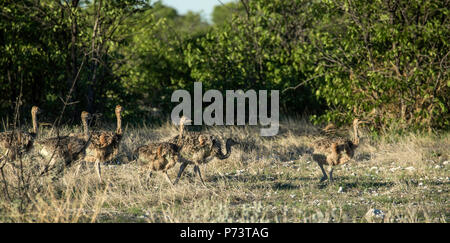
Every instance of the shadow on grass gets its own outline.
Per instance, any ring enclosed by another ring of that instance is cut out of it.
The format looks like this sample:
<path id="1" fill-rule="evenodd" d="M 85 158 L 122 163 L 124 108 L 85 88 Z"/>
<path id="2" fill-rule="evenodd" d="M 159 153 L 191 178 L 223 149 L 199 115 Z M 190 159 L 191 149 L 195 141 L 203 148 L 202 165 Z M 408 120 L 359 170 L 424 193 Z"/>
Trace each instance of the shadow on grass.
<path id="1" fill-rule="evenodd" d="M 395 183 L 391 182 L 379 182 L 373 181 L 375 182 L 369 181 L 358 181 L 354 182 L 342 182 L 338 184 L 338 185 L 343 187 L 347 189 L 358 188 L 380 188 L 384 187 L 385 188 L 389 188 L 395 185 Z"/>
<path id="2" fill-rule="evenodd" d="M 361 162 L 368 161 L 372 159 L 372 157 L 370 153 L 362 152 L 358 154 L 357 154 L 354 159 L 357 162 Z"/>
<path id="3" fill-rule="evenodd" d="M 280 179 L 278 175 L 249 175 L 246 174 L 242 175 L 211 175 L 207 178 L 209 182 L 217 182 L 221 180 L 228 180 L 236 182 L 243 182 L 245 183 L 250 182 L 255 183 L 260 182 L 264 183 L 265 182 L 274 182 L 280 180 L 286 180 L 284 179 Z M 287 180 L 292 181 L 303 181 L 312 182 L 316 181 L 316 178 L 306 177 L 292 177 Z M 282 182 L 277 182 L 274 184 L 279 184 Z"/>
<path id="4" fill-rule="evenodd" d="M 450 182 L 436 181 L 430 181 L 426 182 L 426 184 L 435 186 L 439 186 L 444 185 L 449 186 L 450 184 Z"/>
<path id="5" fill-rule="evenodd" d="M 284 162 L 296 160 L 300 157 L 307 154 L 311 154 L 313 150 L 312 148 L 305 146 L 300 146 L 290 145 L 286 147 L 279 146 L 275 146 L 273 147 L 272 156 L 276 156 L 280 162 Z"/>
<path id="6" fill-rule="evenodd" d="M 396 183 L 390 182 L 385 182 L 367 181 L 363 181 L 347 182 L 345 181 L 350 180 L 346 177 L 341 177 L 332 182 L 328 181 L 320 182 L 317 185 L 318 189 L 323 189 L 333 185 L 345 188 L 346 189 L 350 189 L 357 188 L 355 189 L 374 188 L 381 188 L 383 187 L 388 188 L 392 187 Z"/>
<path id="7" fill-rule="evenodd" d="M 297 190 L 301 188 L 301 186 L 290 183 L 289 182 L 287 183 L 275 182 L 277 183 L 267 184 L 254 184 L 249 187 L 252 189 L 264 189 L 281 190 Z"/>
<path id="8" fill-rule="evenodd" d="M 295 185 L 290 183 L 276 183 L 272 185 L 272 189 L 277 190 L 290 190 L 299 189 L 300 187 L 299 185 Z"/>

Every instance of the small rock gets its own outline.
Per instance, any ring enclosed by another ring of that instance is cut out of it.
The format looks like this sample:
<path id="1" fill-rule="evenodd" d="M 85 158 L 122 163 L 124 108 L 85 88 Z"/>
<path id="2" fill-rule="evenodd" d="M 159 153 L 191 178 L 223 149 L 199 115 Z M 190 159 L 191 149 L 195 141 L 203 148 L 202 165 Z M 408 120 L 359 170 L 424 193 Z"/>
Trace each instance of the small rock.
<path id="1" fill-rule="evenodd" d="M 439 165 L 437 165 L 433 168 L 438 169 L 443 168 Z"/>
<path id="2" fill-rule="evenodd" d="M 446 165 L 450 163 L 450 161 L 444 161 L 443 164 Z"/>
<path id="3" fill-rule="evenodd" d="M 339 186 L 338 193 L 342 193 L 343 191 L 343 187 L 341 186 L 340 188 Z"/>
<path id="4" fill-rule="evenodd" d="M 411 171 L 415 171 L 416 169 L 414 167 L 410 166 L 410 167 L 405 168 L 405 170 Z"/>
<path id="5" fill-rule="evenodd" d="M 399 167 L 395 167 L 390 169 L 391 172 L 395 172 L 397 170 L 401 169 L 400 165 Z"/>

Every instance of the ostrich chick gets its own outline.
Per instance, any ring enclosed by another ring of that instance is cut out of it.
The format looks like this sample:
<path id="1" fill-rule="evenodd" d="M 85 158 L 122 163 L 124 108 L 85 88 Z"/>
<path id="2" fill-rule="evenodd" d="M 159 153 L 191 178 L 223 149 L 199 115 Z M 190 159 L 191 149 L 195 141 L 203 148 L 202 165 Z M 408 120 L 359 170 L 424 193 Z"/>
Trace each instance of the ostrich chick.
<path id="1" fill-rule="evenodd" d="M 175 144 L 167 142 L 163 142 L 161 143 L 151 143 L 137 148 L 134 153 L 137 156 L 138 164 L 144 168 L 149 172 L 150 170 L 149 177 L 152 171 L 160 171 L 164 173 L 167 180 L 172 186 L 173 184 L 169 177 L 167 173 L 168 170 L 174 167 L 177 162 L 183 163 L 187 161 L 179 154 L 181 148 Z"/>
<path id="2" fill-rule="evenodd" d="M 353 120 L 353 125 L 354 135 L 353 140 L 345 139 L 339 139 L 327 141 L 332 144 L 324 149 L 323 146 L 323 142 L 320 147 L 315 148 L 320 152 L 313 154 L 313 158 L 318 164 L 323 174 L 323 176 L 320 181 L 321 183 L 329 178 L 322 165 L 329 165 L 329 175 L 330 181 L 333 181 L 332 173 L 333 173 L 334 166 L 339 165 L 346 163 L 352 159 L 359 144 L 359 134 L 358 127 L 360 123 L 365 123 L 357 118 Z"/>
<path id="3" fill-rule="evenodd" d="M 100 181 L 102 181 L 100 163 L 102 163 L 113 160 L 117 155 L 119 151 L 119 146 L 123 135 L 121 126 L 122 122 L 121 117 L 121 113 L 123 110 L 122 106 L 116 105 L 115 112 L 117 123 L 116 131 L 94 131 L 90 133 L 91 137 L 91 142 L 86 152 L 87 153 L 86 160 L 88 162 L 95 162 L 96 166 L 97 175 Z M 84 129 L 86 134 L 88 134 L 86 122 L 83 122 Z"/>
<path id="4" fill-rule="evenodd" d="M 36 140 L 38 129 L 37 115 L 41 113 L 41 110 L 37 106 L 33 106 L 31 110 L 33 128 L 31 132 L 23 131 L 8 131 L 0 133 L 0 152 L 4 155 L 1 157 L 6 157 L 9 161 L 13 161 L 18 157 L 29 152 L 33 146 L 35 140 Z"/>

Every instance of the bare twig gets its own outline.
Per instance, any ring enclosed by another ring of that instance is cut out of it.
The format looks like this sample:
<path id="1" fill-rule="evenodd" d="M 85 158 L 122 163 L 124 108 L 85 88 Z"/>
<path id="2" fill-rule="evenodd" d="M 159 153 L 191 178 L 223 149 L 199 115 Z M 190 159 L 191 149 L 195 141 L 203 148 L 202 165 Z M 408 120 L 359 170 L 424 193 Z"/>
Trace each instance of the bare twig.
<path id="1" fill-rule="evenodd" d="M 317 75 L 310 78 L 293 87 L 289 87 L 283 90 L 282 93 L 284 93 L 289 90 L 294 90 L 306 84 L 310 81 L 323 76 L 326 74 L 319 74 L 321 75 Z"/>

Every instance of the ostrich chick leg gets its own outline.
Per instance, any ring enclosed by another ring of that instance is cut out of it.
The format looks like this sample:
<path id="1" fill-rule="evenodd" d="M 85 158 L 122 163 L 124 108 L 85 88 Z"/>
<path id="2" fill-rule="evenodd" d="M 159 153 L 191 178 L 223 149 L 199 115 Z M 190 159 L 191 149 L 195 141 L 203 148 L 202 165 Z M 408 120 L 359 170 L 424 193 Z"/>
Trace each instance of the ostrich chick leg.
<path id="1" fill-rule="evenodd" d="M 332 176 L 333 170 L 334 169 L 332 165 L 329 165 L 329 174 L 330 182 L 333 182 L 334 180 Z"/>
<path id="2" fill-rule="evenodd" d="M 323 176 L 320 180 L 320 182 L 322 182 L 328 179 L 328 177 L 324 169 L 322 164 L 320 162 L 319 164 L 320 168 L 323 174 Z"/>
<path id="3" fill-rule="evenodd" d="M 198 172 L 198 174 L 203 185 L 203 186 L 207 186 L 206 185 L 202 177 L 199 166 L 197 165 L 194 166 L 194 170 L 197 174 Z"/>
<path id="4" fill-rule="evenodd" d="M 188 164 L 187 162 L 183 162 L 180 167 L 177 177 L 174 183 L 175 186 L 178 182 L 184 170 Z"/>

